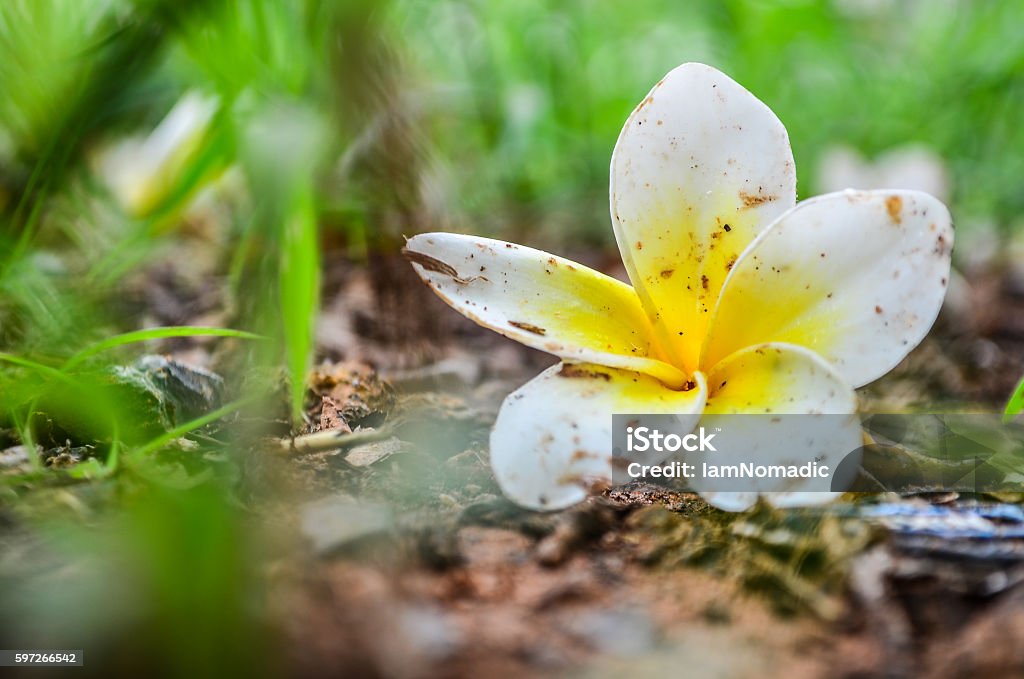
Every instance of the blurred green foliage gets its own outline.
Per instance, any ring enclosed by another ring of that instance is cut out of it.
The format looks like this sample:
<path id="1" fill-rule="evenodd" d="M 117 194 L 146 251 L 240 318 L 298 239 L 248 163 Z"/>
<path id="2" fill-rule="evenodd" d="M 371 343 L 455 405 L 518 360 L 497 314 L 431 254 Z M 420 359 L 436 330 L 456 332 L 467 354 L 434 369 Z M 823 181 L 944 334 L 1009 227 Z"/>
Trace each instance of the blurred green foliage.
<path id="1" fill-rule="evenodd" d="M 175 240 L 183 221 L 195 216 L 196 197 L 213 198 L 212 213 L 240 324 L 276 340 L 260 360 L 300 372 L 309 364 L 319 265 L 317 227 L 335 231 L 356 250 L 393 249 L 400 234 L 423 228 L 450 228 L 530 240 L 555 247 L 581 241 L 610 247 L 606 197 L 608 160 L 622 122 L 651 85 L 678 63 L 700 59 L 726 71 L 770 105 L 790 129 L 804 198 L 820 191 L 818 171 L 823 153 L 840 143 L 872 156 L 913 141 L 932 148 L 946 161 L 953 177 L 952 209 L 961 227 L 984 221 L 1007 229 L 1020 226 L 1024 195 L 1017 186 L 1024 170 L 1024 42 L 1015 39 L 1024 0 L 995 3 L 864 0 L 740 0 L 685 2 L 646 0 L 625 5 L 581 0 L 391 2 L 247 0 L 10 0 L 0 10 L 0 195 L 0 348 L 64 354 L 82 333 L 129 329 L 133 321 L 107 311 L 124 277 Z M 71 304 L 63 295 L 84 276 Z"/>
<path id="2" fill-rule="evenodd" d="M 0 572 L 0 584 L 7 594 L 0 603 L 0 619 L 6 623 L 0 637 L 7 644 L 26 646 L 45 644 L 86 649 L 85 676 L 154 676 L 177 677 L 276 676 L 267 632 L 252 615 L 267 605 L 258 593 L 255 545 L 260 544 L 241 512 L 223 501 L 224 488 L 214 482 L 191 488 L 177 488 L 135 477 L 120 482 L 118 496 L 124 510 L 115 515 L 89 518 L 86 507 L 49 496 L 32 508 L 45 515 L 37 521 L 41 544 L 32 548 L 36 562 L 31 570 L 18 558 Z M 53 516 L 84 511 L 88 520 L 73 522 Z M 23 542 L 9 545 L 15 557 L 25 546 Z M 109 493 L 112 488 L 104 487 L 97 492 Z"/>
<path id="3" fill-rule="evenodd" d="M 863 0 L 712 0 L 696 2 L 653 0 L 625 3 L 535 0 L 510 3 L 464 0 L 428 3 L 399 1 L 398 13 L 418 74 L 435 86 L 423 85 L 438 116 L 435 143 L 444 155 L 452 201 L 495 234 L 507 227 L 546 232 L 553 223 L 607 245 L 607 166 L 614 143 L 627 114 L 668 70 L 685 61 L 702 61 L 720 68 L 766 102 L 787 126 L 796 158 L 802 199 L 821 191 L 815 176 L 822 153 L 834 144 L 847 144 L 871 157 L 907 142 L 919 142 L 940 154 L 953 173 L 953 212 L 961 224 L 988 219 L 1003 227 L 1019 226 L 1024 200 L 1019 184 L 1024 163 L 1024 44 L 1014 36 L 1024 17 L 1024 3 L 1018 0 L 997 3 Z"/>

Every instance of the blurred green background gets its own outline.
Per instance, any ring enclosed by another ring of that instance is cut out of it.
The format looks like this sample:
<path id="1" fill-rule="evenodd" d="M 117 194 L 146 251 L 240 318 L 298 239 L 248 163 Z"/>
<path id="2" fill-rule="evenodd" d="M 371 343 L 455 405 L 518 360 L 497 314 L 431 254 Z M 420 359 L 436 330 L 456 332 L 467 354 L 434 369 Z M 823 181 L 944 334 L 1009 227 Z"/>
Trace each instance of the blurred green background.
<path id="1" fill-rule="evenodd" d="M 801 199 L 823 191 L 817 175 L 824 154 L 834 145 L 848 145 L 870 158 L 915 141 L 933 150 L 948 166 L 954 185 L 953 211 L 961 220 L 986 219 L 1006 227 L 1019 221 L 1024 195 L 1018 188 L 1024 161 L 1024 134 L 1017 123 L 1024 112 L 1024 45 L 1013 36 L 1024 15 L 1023 3 L 836 1 L 633 2 L 629 3 L 527 1 L 514 3 L 456 2 L 402 4 L 399 9 L 412 71 L 435 98 L 432 108 L 442 120 L 440 129 L 431 128 L 446 179 L 446 200 L 486 231 L 519 227 L 545 232 L 560 226 L 592 241 L 607 244 L 607 165 L 617 134 L 630 110 L 668 70 L 685 61 L 703 61 L 726 72 L 769 105 L 788 128 L 797 163 Z"/>
<path id="2" fill-rule="evenodd" d="M 285 375 L 284 410 L 301 429 L 305 374 L 316 358 L 315 335 L 324 272 L 396 256 L 403 235 L 438 228 L 501 237 L 564 252 L 613 250 L 607 207 L 608 165 L 617 134 L 632 109 L 667 71 L 685 61 L 704 61 L 728 73 L 771 107 L 790 130 L 802 199 L 850 181 L 874 182 L 886 175 L 892 152 L 914 144 L 924 172 L 946 197 L 962 234 L 978 229 L 1008 237 L 1024 228 L 1024 42 L 1019 38 L 1024 2 L 846 0 L 564 1 L 402 0 L 4 0 L 0 10 L 0 443 L 33 445 L 44 433 L 34 419 L 75 410 L 98 454 L 73 477 L 96 482 L 95 504 L 126 511 L 101 520 L 62 495 L 32 502 L 34 483 L 48 476 L 33 454 L 34 473 L 1 483 L 0 507 L 40 528 L 60 569 L 64 552 L 89 556 L 82 588 L 65 591 L 46 579 L 28 586 L 15 556 L 4 562 L 4 585 L 29 587 L 1 613 L 45 630 L 71 609 L 95 607 L 109 595 L 105 579 L 125 576 L 124 608 L 84 621 L 94 638 L 118 634 L 144 619 L 154 653 L 168 629 L 201 656 L 212 629 L 240 629 L 234 654 L 262 633 L 245 622 L 260 605 L 245 588 L 247 543 L 230 478 L 187 482 L 150 461 L 154 450 L 209 423 L 201 418 L 180 422 L 169 434 L 140 424 L 137 410 L 109 388 L 109 370 L 136 357 L 153 334 L 123 335 L 152 325 L 209 325 L 245 331 L 219 366 L 233 394 L 276 391 L 274 378 L 252 387 L 259 375 Z M 152 318 L 137 277 L 163 262 L 206 271 L 221 312 L 201 324 L 192 316 Z M 52 524 L 60 516 L 77 526 L 85 515 L 96 539 L 70 538 Z M 201 555 L 206 565 L 197 578 L 187 554 Z M 213 330 L 181 328 L 167 335 L 211 334 Z M 231 451 L 230 441 L 199 442 Z M 205 615 L 209 628 L 188 622 Z"/>
<path id="3" fill-rule="evenodd" d="M 59 271 L 86 274 L 89 287 L 74 300 L 106 306 L 103 295 L 201 216 L 233 289 L 250 291 L 238 304 L 251 328 L 306 347 L 316 291 L 317 239 L 332 235 L 350 255 L 394 247 L 401 233 L 437 227 L 526 240 L 553 247 L 568 243 L 608 248 L 607 167 L 617 133 L 632 108 L 668 69 L 692 59 L 722 68 L 772 107 L 790 130 L 803 198 L 831 188 L 822 167 L 837 146 L 862 154 L 864 163 L 911 143 L 930 150 L 952 189 L 948 201 L 961 228 L 977 223 L 1007 232 L 1021 224 L 1024 166 L 1024 42 L 1015 38 L 1024 9 L 1020 0 L 995 3 L 873 0 L 674 2 L 492 2 L 196 0 L 9 0 L 0 10 L 0 187 L 3 308 L 19 307 L 16 315 L 0 315 L 0 342 L 57 351 L 83 332 L 73 313 L 45 312 L 43 298 L 59 293 Z M 284 320 L 255 308 L 273 296 L 284 301 Z"/>

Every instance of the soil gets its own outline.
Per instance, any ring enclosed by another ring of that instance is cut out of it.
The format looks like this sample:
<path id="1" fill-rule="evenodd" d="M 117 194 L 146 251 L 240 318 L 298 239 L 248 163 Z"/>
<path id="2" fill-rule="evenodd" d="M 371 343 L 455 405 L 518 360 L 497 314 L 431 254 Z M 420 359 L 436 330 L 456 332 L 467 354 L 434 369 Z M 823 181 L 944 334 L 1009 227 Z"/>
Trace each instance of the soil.
<path id="1" fill-rule="evenodd" d="M 502 498 L 487 464 L 487 433 L 503 397 L 555 360 L 481 330 L 420 290 L 410 276 L 380 277 L 404 262 L 375 261 L 372 272 L 343 262 L 325 273 L 325 312 L 317 333 L 320 358 L 308 395 L 305 434 L 338 432 L 338 447 L 330 450 L 282 452 L 257 441 L 239 476 L 238 501 L 276 540 L 261 570 L 268 595 L 267 624 L 277 633 L 290 675 L 402 678 L 562 676 L 843 677 L 1024 676 L 1024 559 L 989 562 L 972 571 L 940 549 L 913 551 L 877 526 L 838 511 L 780 513 L 761 506 L 749 515 L 728 515 L 706 506 L 697 496 L 641 485 L 606 491 L 567 511 L 539 514 L 520 510 Z M 1010 268 L 994 266 L 966 274 L 928 340 L 888 376 L 863 392 L 863 406 L 883 411 L 912 409 L 935 402 L 991 409 L 1002 405 L 1024 367 L 1024 277 Z M 153 313 L 177 323 L 225 313 L 195 280 L 184 285 L 160 266 L 138 285 L 161 294 Z M 175 340 L 166 351 L 181 362 L 216 370 L 219 358 L 207 340 Z M 946 496 L 894 501 L 956 503 L 966 499 Z M 400 325 L 416 332 L 386 331 Z"/>
<path id="2" fill-rule="evenodd" d="M 736 537 L 735 519 L 709 508 L 696 496 L 641 486 L 605 492 L 576 508 L 552 514 L 525 513 L 502 499 L 486 467 L 486 433 L 501 398 L 553 360 L 472 326 L 434 300 L 416 300 L 437 331 L 430 351 L 416 350 L 438 360 L 415 369 L 380 343 L 359 340 L 360 317 L 374 307 L 370 287 L 355 272 L 338 287 L 330 325 L 346 339 L 328 342 L 347 360 L 374 366 L 399 394 L 391 419 L 406 447 L 321 453 L 287 461 L 292 491 L 308 499 L 310 490 L 393 507 L 396 514 L 386 529 L 343 538 L 305 558 L 286 558 L 272 576 L 274 619 L 283 620 L 294 669 L 305 677 L 333 673 L 323 668 L 348 668 L 354 676 L 386 677 L 655 676 L 684 673 L 690 676 L 891 677 L 1009 676 L 1024 673 L 1024 588 L 1010 587 L 991 595 L 972 592 L 959 575 L 965 567 L 929 553 L 910 555 L 883 531 L 852 522 L 861 529 L 839 540 L 819 516 L 782 551 Z M 948 305 L 930 338 L 890 375 L 863 393 L 864 406 L 881 411 L 906 410 L 937 402 L 990 409 L 1001 405 L 1024 368 L 1024 290 L 1011 270 L 973 272 L 961 284 L 961 297 Z M 766 509 L 744 521 L 757 532 L 783 520 Z M 1006 577 L 1005 563 L 986 570 L 986 577 Z M 957 498 L 935 497 L 928 501 L 959 502 Z M 338 459 L 365 461 L 354 468 Z"/>

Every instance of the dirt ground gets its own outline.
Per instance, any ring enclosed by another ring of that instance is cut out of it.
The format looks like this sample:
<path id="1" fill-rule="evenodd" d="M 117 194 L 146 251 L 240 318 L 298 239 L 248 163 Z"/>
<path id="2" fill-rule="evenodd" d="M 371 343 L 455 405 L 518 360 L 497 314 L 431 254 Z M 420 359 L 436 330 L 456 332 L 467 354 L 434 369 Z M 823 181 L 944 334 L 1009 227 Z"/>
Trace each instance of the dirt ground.
<path id="1" fill-rule="evenodd" d="M 427 315 L 439 342 L 423 342 L 421 337 L 385 337 L 373 328 L 390 324 L 374 312 L 372 287 L 358 274 L 341 276 L 320 337 L 326 354 L 343 363 L 322 368 L 311 403 L 311 429 L 330 427 L 353 394 L 344 385 L 377 383 L 357 397 L 365 413 L 385 409 L 377 424 L 389 437 L 357 446 L 276 461 L 288 479 L 283 496 L 323 499 L 288 504 L 298 550 L 311 558 L 285 558 L 267 576 L 296 671 L 307 677 L 344 667 L 351 676 L 386 677 L 650 676 L 951 677 L 1024 675 L 1024 590 L 1016 586 L 1024 560 L 950 554 L 946 544 L 908 546 L 876 524 L 841 517 L 845 509 L 785 517 L 764 507 L 742 519 L 709 509 L 696 496 L 643 486 L 608 491 L 571 510 L 542 515 L 521 511 L 502 499 L 486 466 L 486 433 L 502 397 L 553 360 L 476 329 L 412 286 L 410 298 L 389 313 Z M 931 337 L 897 370 L 862 394 L 865 407 L 891 412 L 930 403 L 993 408 L 1003 401 L 1024 367 L 1024 286 L 1018 271 L 974 272 L 962 280 Z M 368 505 L 369 514 L 330 526 L 340 507 Z M 899 501 L 956 505 L 974 500 L 948 495 Z"/>
<path id="2" fill-rule="evenodd" d="M 307 400 L 307 426 L 295 435 L 337 434 L 336 447 L 309 451 L 256 440 L 240 469 L 237 501 L 272 543 L 259 570 L 267 596 L 266 625 L 273 631 L 290 675 L 402 678 L 562 676 L 837 677 L 929 677 L 1024 676 L 1024 539 L 1012 537 L 984 544 L 955 538 L 909 541 L 857 513 L 859 505 L 877 497 L 854 497 L 824 510 L 779 512 L 763 506 L 739 516 L 709 508 L 695 495 L 642 485 L 598 491 L 586 502 L 563 512 L 540 514 L 524 511 L 502 498 L 486 462 L 488 431 L 503 397 L 555 360 L 475 327 L 433 298 L 401 260 L 382 259 L 365 267 L 338 264 L 325 272 L 325 309 L 318 330 L 319 357 Z M 862 393 L 863 407 L 885 413 L 911 410 L 924 404 L 991 409 L 1001 405 L 1024 369 L 1024 271 L 991 265 L 957 281 L 934 332 L 900 367 Z M 159 265 L 142 277 L 125 304 L 137 306 L 149 323 L 230 323 L 230 315 L 202 279 Z M 183 364 L 219 370 L 226 359 L 207 339 L 169 342 L 166 354 Z M 947 494 L 913 498 L 885 497 L 888 502 L 969 510 L 982 500 Z M 284 420 L 263 429 L 288 440 Z M 608 264 L 584 253 L 581 262 Z"/>

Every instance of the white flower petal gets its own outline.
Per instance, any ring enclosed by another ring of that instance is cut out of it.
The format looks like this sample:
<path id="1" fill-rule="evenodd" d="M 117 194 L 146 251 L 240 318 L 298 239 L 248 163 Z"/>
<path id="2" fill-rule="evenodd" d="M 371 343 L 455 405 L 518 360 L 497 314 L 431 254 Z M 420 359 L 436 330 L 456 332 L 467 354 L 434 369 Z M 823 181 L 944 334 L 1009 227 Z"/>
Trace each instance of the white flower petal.
<path id="1" fill-rule="evenodd" d="M 786 130 L 770 109 L 733 80 L 709 66 L 690 63 L 674 69 L 650 93 L 627 120 L 616 145 L 611 164 L 611 214 L 619 248 L 632 281 L 673 363 L 695 371 L 706 324 L 727 274 L 740 253 L 764 227 L 795 204 L 795 170 Z"/>
<path id="2" fill-rule="evenodd" d="M 701 425 L 708 430 L 721 430 L 716 437 L 717 451 L 691 456 L 695 460 L 729 464 L 729 456 L 734 454 L 737 461 L 756 461 L 760 464 L 803 464 L 813 459 L 834 471 L 845 457 L 860 446 L 861 432 L 854 392 L 823 359 L 803 347 L 775 343 L 745 348 L 718 363 L 707 375 L 709 395 Z M 767 479 L 750 479 L 751 492 L 702 491 L 702 496 L 712 505 L 730 511 L 741 511 L 753 505 L 760 493 L 775 506 L 795 506 L 819 504 L 830 501 L 840 494 L 826 491 L 802 492 L 809 487 L 821 487 L 821 480 Z M 700 492 L 702 482 L 698 477 L 692 485 Z"/>
<path id="3" fill-rule="evenodd" d="M 523 246 L 485 238 L 446 233 L 426 233 L 408 240 L 404 253 L 422 279 L 448 304 L 474 321 L 522 343 L 571 361 L 587 362 L 639 371 L 656 376 L 672 387 L 681 387 L 687 379 L 680 370 L 662 361 L 639 300 L 630 286 L 586 267 L 557 256 Z"/>
<path id="4" fill-rule="evenodd" d="M 923 339 L 939 312 L 948 280 L 953 234 L 949 212 L 941 202 L 925 193 L 907 191 L 846 191 L 810 199 L 779 219 L 741 256 L 726 284 L 707 337 L 701 366 L 710 366 L 741 347 L 763 342 L 786 342 L 811 348 L 829 361 L 852 386 L 859 387 L 887 373 Z"/>
<path id="5" fill-rule="evenodd" d="M 683 422 L 681 427 L 688 430 L 698 420 L 705 401 L 706 391 L 702 376 L 697 378 L 696 387 L 688 391 L 673 391 L 645 374 L 586 364 L 559 364 L 547 370 L 506 398 L 501 408 L 490 439 L 491 464 L 496 478 L 504 493 L 518 504 L 537 510 L 561 509 L 583 500 L 594 482 L 610 482 L 612 469 L 612 414 L 673 414 L 692 417 L 692 422 Z"/>

